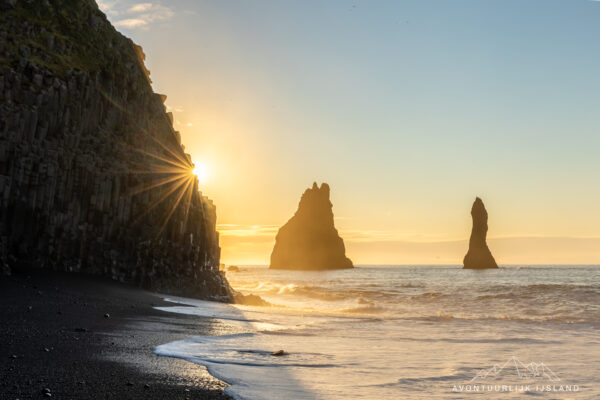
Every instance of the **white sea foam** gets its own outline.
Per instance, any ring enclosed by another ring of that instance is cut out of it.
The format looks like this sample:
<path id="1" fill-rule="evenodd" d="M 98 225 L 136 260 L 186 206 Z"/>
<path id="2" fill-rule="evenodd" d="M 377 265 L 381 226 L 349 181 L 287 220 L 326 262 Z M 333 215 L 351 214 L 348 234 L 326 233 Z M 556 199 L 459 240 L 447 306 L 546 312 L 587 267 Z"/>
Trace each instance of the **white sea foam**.
<path id="1" fill-rule="evenodd" d="M 596 373 L 600 368 L 600 267 L 528 267 L 483 271 L 464 271 L 454 267 L 377 267 L 328 272 L 271 271 L 265 268 L 243 267 L 240 272 L 227 273 L 232 286 L 246 294 L 258 294 L 275 306 L 269 307 L 236 306 L 171 297 L 174 306 L 160 308 L 167 311 L 219 319 L 223 324 L 235 326 L 239 334 L 208 337 L 197 337 L 157 346 L 156 354 L 182 358 L 207 367 L 210 373 L 230 384 L 227 392 L 237 399 L 294 399 L 469 398 L 478 394 L 452 391 L 455 385 L 464 387 L 478 372 L 516 356 L 528 366 L 543 363 L 554 371 L 564 384 L 578 385 L 579 391 L 569 393 L 569 398 L 600 398 L 600 388 L 596 382 Z M 485 394 L 487 398 L 518 397 L 524 393 L 491 391 Z M 513 386 L 518 378 L 505 374 L 494 383 Z M 535 391 L 534 385 L 531 394 L 541 398 L 557 398 L 557 392 Z M 282 349 L 288 354 L 281 356 L 271 354 Z M 547 383 L 540 378 L 532 382 L 543 386 Z"/>

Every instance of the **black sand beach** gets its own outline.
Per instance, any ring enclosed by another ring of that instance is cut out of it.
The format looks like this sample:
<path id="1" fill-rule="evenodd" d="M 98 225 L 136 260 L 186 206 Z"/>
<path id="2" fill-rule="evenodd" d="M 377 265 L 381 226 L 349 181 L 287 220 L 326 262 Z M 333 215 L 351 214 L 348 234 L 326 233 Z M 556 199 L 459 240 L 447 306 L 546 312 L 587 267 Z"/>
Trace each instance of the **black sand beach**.
<path id="1" fill-rule="evenodd" d="M 0 399 L 33 399 L 38 398 L 85 399 L 230 399 L 223 392 L 226 384 L 210 376 L 204 368 L 182 360 L 158 356 L 153 353 L 154 346 L 196 335 L 207 335 L 220 333 L 218 321 L 168 313 L 156 310 L 152 306 L 169 305 L 159 295 L 101 278 L 71 274 L 30 270 L 18 272 L 9 277 L 0 277 Z"/>

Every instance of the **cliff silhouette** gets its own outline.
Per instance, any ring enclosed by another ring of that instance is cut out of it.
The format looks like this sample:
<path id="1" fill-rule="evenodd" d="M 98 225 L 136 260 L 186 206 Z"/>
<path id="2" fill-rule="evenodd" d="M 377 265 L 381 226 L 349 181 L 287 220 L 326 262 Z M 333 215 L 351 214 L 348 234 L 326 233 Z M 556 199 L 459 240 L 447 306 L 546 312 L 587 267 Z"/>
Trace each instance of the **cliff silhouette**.
<path id="1" fill-rule="evenodd" d="M 179 133 L 172 127 L 172 115 L 166 112 L 164 95 L 153 93 L 141 48 L 115 30 L 93 0 L 12 1 L 2 1 L 0 17 L 0 221 L 0 264 L 5 274 L 16 268 L 43 268 L 100 275 L 167 293 L 227 301 L 232 301 L 232 291 L 219 268 L 220 251 L 214 203 L 199 192 L 190 156 L 184 152 Z"/>
<path id="2" fill-rule="evenodd" d="M 312 270 L 343 269 L 353 267 L 351 260 L 345 256 L 345 246 L 334 225 L 334 216 L 332 210 L 332 204 L 330 200 L 330 186 L 324 182 L 319 188 L 315 181 L 312 187 L 306 190 L 302 196 L 296 213 L 285 225 L 281 227 L 276 237 L 276 242 L 271 257 L 270 268 L 279 269 Z"/>
<path id="3" fill-rule="evenodd" d="M 472 206 L 471 212 L 473 223 L 472 231 L 470 239 L 468 251 L 463 260 L 464 268 L 469 269 L 476 269 L 499 268 L 487 245 L 486 240 L 488 227 L 487 223 L 488 219 L 488 215 L 484 205 L 481 199 L 478 196 Z"/>

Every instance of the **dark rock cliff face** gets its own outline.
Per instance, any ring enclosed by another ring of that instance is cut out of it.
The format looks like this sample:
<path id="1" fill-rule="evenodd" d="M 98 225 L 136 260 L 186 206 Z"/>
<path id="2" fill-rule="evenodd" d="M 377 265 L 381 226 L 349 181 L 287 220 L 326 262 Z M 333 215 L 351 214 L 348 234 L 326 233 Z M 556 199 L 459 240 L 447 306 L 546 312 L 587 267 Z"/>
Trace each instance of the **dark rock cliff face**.
<path id="1" fill-rule="evenodd" d="M 270 268 L 277 269 L 318 270 L 353 268 L 351 260 L 345 256 L 345 246 L 334 225 L 334 219 L 330 197 L 330 187 L 324 182 L 319 189 L 315 182 L 312 188 L 305 191 L 301 199 L 295 215 L 279 230 L 271 257 Z"/>
<path id="2" fill-rule="evenodd" d="M 463 260 L 464 268 L 471 269 L 475 269 L 498 268 L 497 264 L 488 247 L 486 241 L 488 227 L 487 223 L 488 215 L 484 205 L 481 199 L 477 197 L 472 207 L 471 213 L 473 221 L 473 226 L 468 251 Z"/>
<path id="3" fill-rule="evenodd" d="M 50 1 L 3 1 L 0 17 L 0 264 L 5 274 L 12 268 L 31 267 L 97 274 L 162 292 L 225 301 L 232 300 L 232 291 L 219 269 L 220 248 L 215 227 L 216 212 L 214 204 L 199 192 L 197 179 L 191 173 L 193 166 L 172 126 L 172 116 L 165 111 L 164 96 L 152 92 L 141 48 L 115 30 L 92 0 L 54 0 Z"/>

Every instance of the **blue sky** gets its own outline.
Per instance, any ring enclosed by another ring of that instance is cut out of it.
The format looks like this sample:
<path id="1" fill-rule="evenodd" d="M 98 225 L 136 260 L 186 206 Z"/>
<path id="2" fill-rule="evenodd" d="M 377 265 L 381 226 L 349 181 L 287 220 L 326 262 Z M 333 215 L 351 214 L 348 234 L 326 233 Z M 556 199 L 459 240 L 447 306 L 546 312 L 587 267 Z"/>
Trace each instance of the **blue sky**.
<path id="1" fill-rule="evenodd" d="M 403 262 L 397 251 L 398 243 L 460 241 L 468 238 L 470 226 L 469 208 L 476 194 L 482 197 L 490 212 L 490 236 L 498 238 L 533 237 L 600 238 L 600 133 L 600 78 L 600 2 L 583 0 L 411 1 L 167 1 L 163 2 L 104 1 L 100 4 L 116 27 L 144 47 L 155 90 L 166 94 L 188 152 L 211 172 L 202 190 L 217 202 L 220 223 L 249 233 L 223 254 L 255 254 L 252 260 L 267 259 L 274 231 L 294 213 L 301 192 L 315 180 L 331 184 L 337 226 L 346 236 L 350 255 L 364 262 Z M 389 245 L 377 248 L 382 260 L 371 254 L 363 258 L 365 240 Z M 591 250 L 586 260 L 600 263 L 600 251 Z M 539 262 L 550 262 L 543 255 L 550 250 L 541 247 Z M 353 247 L 352 240 L 363 243 Z"/>

